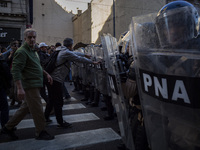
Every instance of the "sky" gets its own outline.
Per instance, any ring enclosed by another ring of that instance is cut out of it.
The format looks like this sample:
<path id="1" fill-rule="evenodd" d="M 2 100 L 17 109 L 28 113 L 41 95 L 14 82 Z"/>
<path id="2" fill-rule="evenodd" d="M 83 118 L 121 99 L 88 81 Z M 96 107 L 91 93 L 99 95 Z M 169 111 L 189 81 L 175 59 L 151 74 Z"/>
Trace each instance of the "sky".
<path id="1" fill-rule="evenodd" d="M 71 10 L 73 14 L 77 14 L 77 10 L 82 10 L 83 13 L 88 7 L 88 3 L 92 2 L 90 1 L 92 0 L 54 0 L 64 8 L 65 6 L 66 8 L 66 9 L 69 13 Z"/>

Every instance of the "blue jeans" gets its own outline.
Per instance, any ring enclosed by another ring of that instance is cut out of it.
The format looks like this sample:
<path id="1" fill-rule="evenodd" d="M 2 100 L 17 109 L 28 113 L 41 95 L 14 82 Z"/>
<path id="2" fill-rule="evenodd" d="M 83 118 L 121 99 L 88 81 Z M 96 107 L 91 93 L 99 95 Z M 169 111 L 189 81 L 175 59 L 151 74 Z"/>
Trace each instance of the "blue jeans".
<path id="1" fill-rule="evenodd" d="M 69 76 L 69 80 L 71 83 L 72 79 L 72 74 L 71 69 L 70 67 Z"/>
<path id="2" fill-rule="evenodd" d="M 0 120 L 2 128 L 3 128 L 6 123 L 8 122 L 9 118 L 9 110 L 7 98 L 6 90 L 2 88 L 0 90 Z"/>
<path id="3" fill-rule="evenodd" d="M 71 97 L 64 83 L 63 83 L 62 87 L 63 97 L 68 98 L 70 98 Z"/>

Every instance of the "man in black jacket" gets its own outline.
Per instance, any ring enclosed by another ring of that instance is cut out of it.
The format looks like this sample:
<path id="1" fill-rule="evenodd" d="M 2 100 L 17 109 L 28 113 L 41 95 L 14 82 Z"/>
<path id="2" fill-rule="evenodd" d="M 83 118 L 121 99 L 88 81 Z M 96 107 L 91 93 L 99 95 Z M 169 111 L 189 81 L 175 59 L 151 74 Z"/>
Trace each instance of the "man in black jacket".
<path id="1" fill-rule="evenodd" d="M 42 41 L 39 45 L 39 50 L 38 54 L 40 58 L 40 62 L 43 67 L 44 60 L 45 61 L 49 56 L 47 52 L 47 49 L 48 45 L 43 42 Z"/>
<path id="2" fill-rule="evenodd" d="M 47 52 L 47 49 L 48 45 L 43 42 L 42 41 L 39 45 L 39 50 L 38 54 L 40 59 L 40 63 L 42 67 L 43 67 L 45 60 L 48 59 L 49 55 Z M 40 91 L 40 94 L 41 96 L 45 101 L 47 104 L 49 101 L 48 96 L 46 92 L 47 80 L 44 76 L 43 80 L 44 78 L 43 82 L 43 86 Z M 49 119 L 46 119 L 47 124 L 48 123 L 53 122 Z"/>

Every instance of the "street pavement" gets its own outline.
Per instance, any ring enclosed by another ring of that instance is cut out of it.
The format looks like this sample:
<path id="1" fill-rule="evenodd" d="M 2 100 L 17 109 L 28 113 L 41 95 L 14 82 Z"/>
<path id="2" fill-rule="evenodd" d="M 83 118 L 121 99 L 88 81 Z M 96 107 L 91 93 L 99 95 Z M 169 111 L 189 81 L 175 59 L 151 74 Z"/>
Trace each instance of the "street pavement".
<path id="1" fill-rule="evenodd" d="M 0 137 L 0 150 L 118 150 L 117 146 L 121 143 L 121 140 L 117 118 L 115 116 L 114 120 L 106 121 L 102 118 L 107 115 L 107 111 L 101 111 L 100 108 L 105 106 L 104 102 L 101 99 L 98 107 L 93 107 L 86 105 L 86 102 L 79 101 L 83 98 L 83 94 L 79 92 L 72 92 L 74 86 L 67 82 L 65 84 L 72 98 L 68 101 L 65 101 L 63 108 L 63 116 L 64 120 L 72 124 L 72 128 L 62 129 L 58 129 L 56 120 L 53 114 L 50 119 L 54 121 L 46 127 L 47 130 L 50 134 L 55 135 L 55 139 L 50 141 L 39 141 L 34 139 L 34 124 L 30 114 L 27 115 L 20 123 L 17 127 L 16 133 L 19 137 L 19 140 L 15 141 L 10 141 L 7 135 L 1 134 Z M 13 105 L 10 109 L 10 118 L 14 114 L 18 107 Z M 45 103 L 43 100 L 44 107 L 45 109 Z"/>

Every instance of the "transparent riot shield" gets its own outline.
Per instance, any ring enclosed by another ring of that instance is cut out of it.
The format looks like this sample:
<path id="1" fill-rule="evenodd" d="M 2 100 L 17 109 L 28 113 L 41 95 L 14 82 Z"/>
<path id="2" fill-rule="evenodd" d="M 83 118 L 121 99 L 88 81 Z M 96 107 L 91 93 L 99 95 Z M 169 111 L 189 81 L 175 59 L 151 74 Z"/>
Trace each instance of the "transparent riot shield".
<path id="1" fill-rule="evenodd" d="M 108 95 L 111 96 L 110 90 L 109 86 L 110 87 L 108 82 L 108 78 L 107 69 L 105 68 L 104 53 L 103 48 L 99 46 L 98 46 L 96 50 L 96 61 L 100 61 L 101 63 L 97 65 L 96 66 L 96 80 L 97 82 L 96 87 L 99 91 L 100 93 L 104 95 Z"/>
<path id="2" fill-rule="evenodd" d="M 83 83 L 85 78 L 84 70 L 85 72 L 84 68 L 84 64 L 79 62 L 75 62 L 75 65 L 78 66 L 78 79 L 80 83 Z M 84 53 L 84 48 L 80 48 L 79 47 L 78 52 L 83 53 Z"/>
<path id="3" fill-rule="evenodd" d="M 126 53 L 127 47 L 129 44 L 129 42 L 131 37 L 131 33 L 129 30 L 121 40 L 122 45 L 121 43 L 122 47 L 122 53 Z"/>
<path id="4" fill-rule="evenodd" d="M 74 66 L 76 66 L 77 70 L 78 81 L 81 83 L 82 83 L 84 76 L 82 75 L 85 75 L 81 72 L 83 72 L 83 63 L 78 62 L 74 62 Z M 84 53 L 84 49 L 82 48 L 78 48 L 80 49 L 75 50 L 80 53 Z"/>
<path id="5" fill-rule="evenodd" d="M 128 149 L 133 150 L 135 149 L 134 146 L 132 135 L 132 132 L 129 123 L 128 116 L 127 105 L 123 95 L 121 83 L 120 74 L 120 69 L 119 62 L 117 58 L 118 54 L 119 54 L 117 42 L 115 38 L 108 34 L 104 34 L 101 38 L 102 45 L 104 53 L 105 66 L 106 66 L 111 90 L 112 100 L 113 105 L 115 108 L 117 114 L 119 125 L 121 136 L 124 143 Z"/>
<path id="6" fill-rule="evenodd" d="M 77 62 L 72 61 L 71 67 L 72 73 L 72 80 L 75 82 L 79 82 L 79 78 L 80 74 L 79 71 L 80 73 L 80 64 Z M 75 52 L 79 52 L 78 48 L 77 50 L 76 48 Z"/>
<path id="7" fill-rule="evenodd" d="M 95 65 L 93 64 L 91 64 L 89 65 L 91 73 L 90 82 L 92 84 L 89 84 L 93 87 L 95 87 L 96 81 L 96 75 L 95 70 L 96 72 Z M 91 54 L 91 58 L 90 59 L 94 61 L 96 61 L 95 52 L 95 45 L 90 45 Z"/>
<path id="8" fill-rule="evenodd" d="M 132 34 L 132 47 L 135 58 L 137 82 L 144 119 L 145 126 L 149 143 L 152 150 L 179 150 L 177 149 L 186 150 L 193 150 L 200 149 L 200 95 L 198 90 L 200 89 L 200 53 L 199 49 L 190 49 L 188 45 L 187 49 L 182 48 L 180 49 L 164 48 L 160 46 L 159 41 L 160 37 L 158 37 L 154 21 L 156 14 L 149 14 L 149 15 L 137 17 L 133 17 L 131 26 Z"/>
<path id="9" fill-rule="evenodd" d="M 91 82 L 90 79 L 91 81 L 90 77 L 91 79 L 91 73 L 90 66 L 92 65 L 88 64 L 84 64 L 85 76 L 84 75 L 85 78 L 84 83 L 86 84 L 83 84 L 88 86 Z M 86 48 L 85 46 L 85 54 L 90 55 L 91 55 L 92 52 L 91 51 L 90 45 L 89 44 Z"/>
<path id="10" fill-rule="evenodd" d="M 95 65 L 95 88 L 99 90 L 100 84 L 101 84 L 101 80 L 99 79 L 99 75 L 101 72 L 100 65 L 98 64 L 99 65 Z M 99 59 L 100 56 L 101 58 L 100 47 L 96 45 L 94 48 L 94 61 L 100 60 Z"/>

